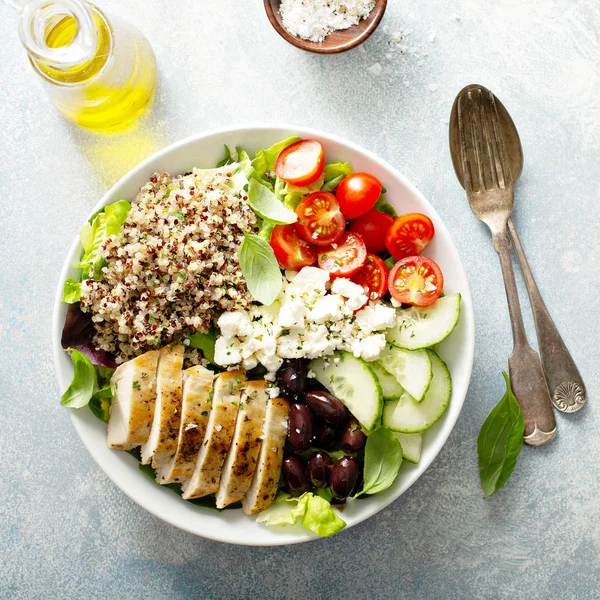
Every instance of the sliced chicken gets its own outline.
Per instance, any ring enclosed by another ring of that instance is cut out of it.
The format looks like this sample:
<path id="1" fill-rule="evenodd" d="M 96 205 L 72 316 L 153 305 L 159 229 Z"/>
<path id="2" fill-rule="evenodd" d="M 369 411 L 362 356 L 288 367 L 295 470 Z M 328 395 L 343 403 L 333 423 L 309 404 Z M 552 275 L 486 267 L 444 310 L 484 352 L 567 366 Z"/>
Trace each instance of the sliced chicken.
<path id="1" fill-rule="evenodd" d="M 148 464 L 152 461 L 152 465 L 156 470 L 164 467 L 172 458 L 176 454 L 181 416 L 182 394 L 182 373 L 184 349 L 183 344 L 172 344 L 161 349 L 158 359 L 156 386 L 156 402 L 154 416 L 148 441 L 141 447 L 142 464 Z"/>
<path id="2" fill-rule="evenodd" d="M 121 450 L 130 450 L 146 442 L 149 436 L 154 414 L 156 395 L 156 383 L 157 363 L 159 350 L 148 352 L 119 366 L 115 371 L 111 379 L 111 386 L 114 391 L 114 396 L 112 400 L 107 435 L 107 443 L 111 448 Z"/>
<path id="3" fill-rule="evenodd" d="M 232 442 L 242 391 L 245 385 L 246 379 L 243 371 L 232 371 L 219 374 L 215 381 L 214 394 L 205 437 L 197 457 L 194 471 L 191 478 L 182 486 L 183 498 L 190 499 L 202 497 L 217 492 L 224 460 Z"/>
<path id="4" fill-rule="evenodd" d="M 223 508 L 233 503 L 243 499 L 250 486 L 257 464 L 262 438 L 262 433 L 268 399 L 267 385 L 265 381 L 249 381 L 242 395 L 239 412 L 237 418 L 232 444 L 226 457 L 216 498 L 216 508 Z"/>
<path id="5" fill-rule="evenodd" d="M 243 510 L 248 516 L 262 511 L 271 505 L 275 497 L 279 483 L 283 458 L 283 451 L 286 438 L 288 423 L 289 404 L 285 399 L 277 398 L 268 401 L 263 429 L 263 438 L 258 459 L 258 465 L 248 492 L 242 502 Z"/>
<path id="6" fill-rule="evenodd" d="M 183 371 L 183 395 L 177 451 L 175 455 L 164 468 L 157 471 L 157 481 L 161 484 L 178 483 L 188 480 L 193 474 L 197 455 L 204 439 L 209 418 L 214 378 L 214 373 L 202 366 L 195 366 Z"/>

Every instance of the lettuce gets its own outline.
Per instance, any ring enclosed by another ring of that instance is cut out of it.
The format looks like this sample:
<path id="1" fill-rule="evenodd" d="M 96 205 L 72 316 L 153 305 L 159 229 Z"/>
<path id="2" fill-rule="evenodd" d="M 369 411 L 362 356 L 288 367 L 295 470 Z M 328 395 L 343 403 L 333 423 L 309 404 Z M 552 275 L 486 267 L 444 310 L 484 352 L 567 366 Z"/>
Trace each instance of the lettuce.
<path id="1" fill-rule="evenodd" d="M 63 289 L 62 302 L 69 304 L 79 302 L 81 294 L 81 283 L 69 278 L 64 283 Z"/>
<path id="2" fill-rule="evenodd" d="M 70 348 L 72 362 L 74 369 L 74 375 L 70 385 L 62 396 L 60 404 L 70 408 L 80 408 L 87 405 L 91 399 L 95 389 L 97 388 L 97 377 L 95 369 L 90 360 L 83 354 L 76 349 Z"/>
<path id="3" fill-rule="evenodd" d="M 300 522 L 306 528 L 322 537 L 333 535 L 345 527 L 345 523 L 333 509 L 327 500 L 310 492 L 306 492 L 301 497 L 293 497 L 286 493 L 281 493 L 269 508 L 258 515 L 256 522 L 268 526 L 290 526 Z"/>
<path id="4" fill-rule="evenodd" d="M 83 249 L 83 253 L 78 267 L 84 271 L 84 276 L 93 276 L 99 278 L 104 262 L 100 254 L 101 246 L 107 238 L 118 233 L 125 221 L 131 207 L 130 203 L 125 200 L 120 200 L 105 207 L 104 211 L 97 214 L 94 218 L 91 223 L 86 223 L 81 229 L 79 233 L 80 238 Z"/>

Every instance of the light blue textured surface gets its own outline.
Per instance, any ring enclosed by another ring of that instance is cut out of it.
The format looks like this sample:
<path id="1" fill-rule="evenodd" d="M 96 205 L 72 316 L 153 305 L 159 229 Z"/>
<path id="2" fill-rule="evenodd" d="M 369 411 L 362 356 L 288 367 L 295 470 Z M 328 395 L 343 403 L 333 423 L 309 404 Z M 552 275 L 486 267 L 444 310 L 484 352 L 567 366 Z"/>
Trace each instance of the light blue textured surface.
<path id="1" fill-rule="evenodd" d="M 52 110 L 27 62 L 16 33 L 16 14 L 0 5 L 1 236 L 0 375 L 2 386 L 0 410 L 0 598 L 438 598 L 598 598 L 600 593 L 599 342 L 600 243 L 599 178 L 600 124 L 600 6 L 596 0 L 500 0 L 496 2 L 392 1 L 379 31 L 361 48 L 341 56 L 321 57 L 300 52 L 279 39 L 267 22 L 260 0 L 98 1 L 100 6 L 137 24 L 155 46 L 161 81 L 154 104 L 132 132 L 114 137 L 96 136 L 68 125 Z M 470 277 L 476 312 L 476 356 L 471 386 L 463 412 L 446 446 L 426 474 L 400 499 L 372 519 L 331 539 L 285 548 L 240 548 L 195 538 L 158 521 L 127 499 L 97 468 L 74 433 L 65 410 L 59 407 L 50 349 L 52 302 L 64 256 L 81 223 L 104 192 L 133 165 L 170 142 L 205 129 L 257 121 L 293 122 L 331 131 L 373 150 L 407 175 L 435 205 L 454 237 Z M 451 168 L 447 143 L 448 114 L 456 91 L 474 81 L 496 90 L 515 119 L 523 140 L 527 165 L 517 189 L 516 220 L 540 287 L 587 384 L 590 404 L 581 414 L 558 417 L 559 437 L 546 449 L 525 448 L 507 488 L 485 502 L 479 487 L 475 441 L 482 421 L 503 392 L 502 375 L 512 345 L 499 268 L 486 230 L 471 214 Z"/>

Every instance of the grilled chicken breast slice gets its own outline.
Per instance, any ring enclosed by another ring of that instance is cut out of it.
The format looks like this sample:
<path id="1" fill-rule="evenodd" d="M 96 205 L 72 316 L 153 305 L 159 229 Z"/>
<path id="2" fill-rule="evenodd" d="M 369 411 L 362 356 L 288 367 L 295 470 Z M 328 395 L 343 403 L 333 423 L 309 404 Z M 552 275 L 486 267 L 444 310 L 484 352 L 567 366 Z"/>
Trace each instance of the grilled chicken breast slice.
<path id="1" fill-rule="evenodd" d="M 161 349 L 158 358 L 156 389 L 156 402 L 154 416 L 148 441 L 141 447 L 142 464 L 148 464 L 152 461 L 152 465 L 156 470 L 164 467 L 176 453 L 181 416 L 182 394 L 182 373 L 184 349 L 183 344 L 172 344 Z"/>
<path id="2" fill-rule="evenodd" d="M 197 457 L 193 475 L 182 487 L 182 494 L 184 499 L 199 498 L 217 492 L 223 465 L 227 453 L 231 445 L 242 392 L 246 381 L 243 371 L 231 371 L 219 374 L 215 381 L 214 394 L 205 437 Z"/>
<path id="3" fill-rule="evenodd" d="M 165 467 L 157 471 L 157 481 L 161 484 L 180 483 L 189 479 L 193 473 L 197 456 L 205 436 L 209 417 L 214 379 L 214 373 L 202 366 L 195 366 L 183 371 L 183 395 L 178 443 L 176 454 Z"/>
<path id="4" fill-rule="evenodd" d="M 107 443 L 110 448 L 121 450 L 130 450 L 146 442 L 149 437 L 154 414 L 156 395 L 156 375 L 159 350 L 148 352 L 119 366 L 115 371 L 111 379 L 111 384 L 114 394 L 111 405 L 107 434 Z"/>
<path id="5" fill-rule="evenodd" d="M 271 505 L 275 497 L 279 482 L 283 458 L 283 453 L 288 425 L 289 404 L 285 399 L 277 398 L 268 401 L 263 429 L 263 438 L 258 459 L 258 465 L 248 491 L 242 502 L 243 510 L 248 516 L 262 511 Z"/>
<path id="6" fill-rule="evenodd" d="M 240 409 L 238 414 L 232 443 L 223 466 L 219 488 L 216 495 L 216 508 L 223 508 L 233 503 L 243 499 L 250 486 L 257 464 L 262 438 L 262 433 L 268 399 L 268 389 L 265 381 L 249 381 L 241 397 Z"/>

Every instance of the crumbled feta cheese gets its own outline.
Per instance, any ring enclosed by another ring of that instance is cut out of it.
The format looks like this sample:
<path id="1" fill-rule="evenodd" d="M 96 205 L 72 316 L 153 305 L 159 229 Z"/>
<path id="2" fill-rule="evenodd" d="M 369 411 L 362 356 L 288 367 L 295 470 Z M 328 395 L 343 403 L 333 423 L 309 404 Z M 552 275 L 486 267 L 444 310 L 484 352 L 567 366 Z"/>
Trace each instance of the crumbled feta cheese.
<path id="1" fill-rule="evenodd" d="M 332 293 L 339 294 L 347 299 L 346 306 L 349 310 L 356 311 L 368 302 L 368 298 L 361 286 L 354 283 L 348 279 L 342 278 L 336 278 L 331 287 Z"/>
<path id="2" fill-rule="evenodd" d="M 343 317 L 342 307 L 343 303 L 342 299 L 338 296 L 331 293 L 330 295 L 324 296 L 318 299 L 306 316 L 308 320 L 317 323 L 324 323 L 327 321 L 337 321 Z"/>
<path id="3" fill-rule="evenodd" d="M 306 310 L 305 305 L 300 298 L 287 302 L 282 305 L 276 321 L 282 328 L 289 328 L 296 327 L 300 328 L 304 326 L 304 321 Z"/>
<path id="4" fill-rule="evenodd" d="M 229 338 L 236 336 L 246 336 L 251 335 L 252 331 L 250 320 L 246 313 L 239 311 L 235 311 L 233 312 L 227 312 L 222 314 L 217 323 L 224 337 Z"/>
<path id="5" fill-rule="evenodd" d="M 280 394 L 280 388 L 275 386 L 269 388 L 269 397 L 272 399 L 278 398 Z"/>

